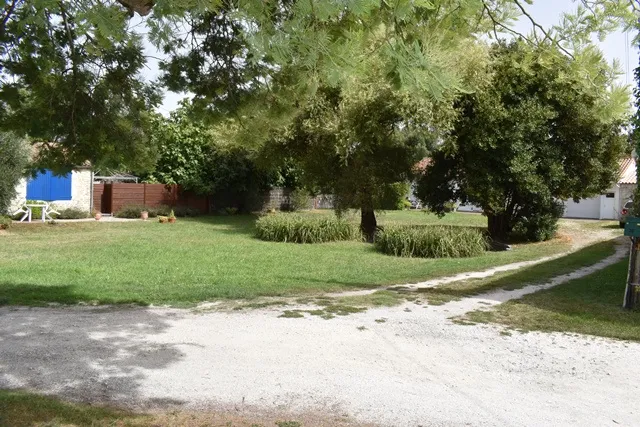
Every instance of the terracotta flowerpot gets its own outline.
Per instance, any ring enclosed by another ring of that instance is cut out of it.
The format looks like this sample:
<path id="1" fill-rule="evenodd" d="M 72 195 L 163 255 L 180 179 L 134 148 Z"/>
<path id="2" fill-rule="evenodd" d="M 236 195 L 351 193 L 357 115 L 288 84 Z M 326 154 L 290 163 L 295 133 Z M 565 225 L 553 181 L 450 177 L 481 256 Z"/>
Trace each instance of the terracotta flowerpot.
<path id="1" fill-rule="evenodd" d="M 169 218 L 168 219 L 169 223 L 174 223 L 176 222 L 176 218 L 175 217 L 171 217 Z"/>
<path id="2" fill-rule="evenodd" d="M 146 211 L 142 211 L 141 214 L 141 219 L 143 220 L 147 220 L 148 218 L 148 212 Z"/>
<path id="3" fill-rule="evenodd" d="M 96 213 L 95 216 L 95 220 L 100 220 L 102 217 L 102 213 Z"/>

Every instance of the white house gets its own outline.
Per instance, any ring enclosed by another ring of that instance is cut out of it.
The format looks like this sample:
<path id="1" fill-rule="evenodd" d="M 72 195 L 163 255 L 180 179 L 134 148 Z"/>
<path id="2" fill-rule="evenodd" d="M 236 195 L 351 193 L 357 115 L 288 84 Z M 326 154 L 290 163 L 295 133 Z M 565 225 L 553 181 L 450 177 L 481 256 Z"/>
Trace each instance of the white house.
<path id="1" fill-rule="evenodd" d="M 633 195 L 637 180 L 636 177 L 636 163 L 635 158 L 627 158 L 620 161 L 619 172 L 619 179 L 610 189 L 598 196 L 592 198 L 582 199 L 577 202 L 570 200 L 565 201 L 565 211 L 563 216 L 567 218 L 602 219 L 618 220 L 623 206 Z M 465 212 L 482 212 L 482 208 L 468 204 L 466 205 L 460 205 L 457 210 Z"/>
<path id="2" fill-rule="evenodd" d="M 10 207 L 11 212 L 19 208 L 21 204 L 28 200 L 40 200 L 49 202 L 61 209 L 69 208 L 73 207 L 87 212 L 91 212 L 92 204 L 93 174 L 90 168 L 79 168 L 66 175 L 62 176 L 57 176 L 48 170 L 43 173 L 39 173 L 35 178 L 25 178 L 21 180 L 16 189 L 17 194 Z"/>
<path id="3" fill-rule="evenodd" d="M 578 202 L 571 200 L 565 201 L 565 210 L 564 217 L 571 218 L 605 219 L 618 220 L 623 206 L 633 195 L 637 180 L 636 177 L 636 162 L 634 158 L 628 158 L 620 161 L 620 171 L 618 180 L 610 189 L 598 196 L 591 198 L 583 199 Z"/>

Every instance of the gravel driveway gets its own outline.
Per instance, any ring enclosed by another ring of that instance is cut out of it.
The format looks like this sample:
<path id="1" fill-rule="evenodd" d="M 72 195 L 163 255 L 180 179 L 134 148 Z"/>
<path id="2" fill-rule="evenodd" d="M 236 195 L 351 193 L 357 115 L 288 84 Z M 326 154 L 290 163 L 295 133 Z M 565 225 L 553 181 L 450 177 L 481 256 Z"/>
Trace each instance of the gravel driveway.
<path id="1" fill-rule="evenodd" d="M 277 310 L 195 313 L 189 310 L 91 307 L 41 308 L 0 308 L 0 388 L 27 388 L 80 401 L 113 403 L 143 409 L 176 405 L 186 409 L 228 409 L 241 412 L 268 410 L 295 414 L 322 413 L 359 423 L 372 423 L 385 426 L 532 425 L 638 425 L 640 410 L 632 397 L 639 395 L 640 345 L 591 337 L 536 333 L 501 335 L 498 327 L 484 325 L 466 326 L 451 323 L 447 306 L 426 307 L 409 303 L 399 307 L 378 309 L 328 320 L 316 317 L 280 318 Z"/>

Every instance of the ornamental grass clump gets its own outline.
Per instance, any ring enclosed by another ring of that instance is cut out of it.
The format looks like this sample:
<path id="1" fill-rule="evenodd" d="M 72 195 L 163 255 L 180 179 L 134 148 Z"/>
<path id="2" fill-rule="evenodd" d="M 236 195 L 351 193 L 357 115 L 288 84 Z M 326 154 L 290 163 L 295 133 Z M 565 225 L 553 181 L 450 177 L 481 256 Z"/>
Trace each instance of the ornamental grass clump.
<path id="1" fill-rule="evenodd" d="M 358 232 L 356 226 L 348 221 L 333 217 L 311 217 L 294 214 L 286 214 L 282 213 L 263 216 L 256 221 L 256 227 L 257 237 L 263 240 L 270 241 L 298 243 L 319 243 L 335 241 L 352 240 L 358 238 Z"/>
<path id="2" fill-rule="evenodd" d="M 446 258 L 454 258 L 471 257 L 481 255 L 488 247 L 488 241 L 483 231 L 474 228 L 441 226 L 388 226 L 378 233 L 375 240 L 375 247 L 381 252 L 391 255 L 403 257 Z"/>

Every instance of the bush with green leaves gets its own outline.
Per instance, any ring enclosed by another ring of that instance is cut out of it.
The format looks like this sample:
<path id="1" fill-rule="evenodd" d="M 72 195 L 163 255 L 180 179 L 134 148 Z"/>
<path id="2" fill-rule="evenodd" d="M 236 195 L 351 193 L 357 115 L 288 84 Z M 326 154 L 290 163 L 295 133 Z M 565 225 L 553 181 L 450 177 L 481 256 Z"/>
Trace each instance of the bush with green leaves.
<path id="1" fill-rule="evenodd" d="M 68 208 L 64 209 L 56 209 L 59 213 L 52 216 L 58 219 L 82 219 L 90 217 L 89 212 L 82 209 L 76 208 Z"/>
<path id="2" fill-rule="evenodd" d="M 29 151 L 27 143 L 21 139 L 10 133 L 0 132 L 0 214 L 4 213 L 8 213 L 12 201 L 16 195 L 16 186 L 25 175 L 25 170 L 29 160 Z"/>
<path id="3" fill-rule="evenodd" d="M 312 217 L 295 214 L 280 213 L 278 214 L 271 214 L 260 217 L 256 222 L 256 227 L 257 237 L 263 240 L 270 241 L 298 243 L 321 243 L 325 242 L 349 240 L 357 239 L 359 234 L 356 226 L 348 221 L 334 217 Z"/>
<path id="4" fill-rule="evenodd" d="M 162 215 L 167 216 L 171 208 L 167 206 L 158 206 L 154 207 L 139 205 L 131 204 L 123 206 L 120 210 L 115 213 L 115 216 L 119 218 L 127 218 L 132 219 L 141 218 L 141 211 L 147 211 L 150 218 L 153 218 Z"/>
<path id="5" fill-rule="evenodd" d="M 201 215 L 201 211 L 200 210 L 184 206 L 178 206 L 173 208 L 175 216 L 178 217 L 196 217 Z"/>
<path id="6" fill-rule="evenodd" d="M 513 227 L 512 235 L 515 240 L 520 240 L 536 242 L 552 239 L 556 234 L 558 227 L 558 221 L 564 213 L 564 205 L 558 201 L 553 200 L 546 203 L 532 203 L 528 208 L 524 215 L 520 217 Z"/>
<path id="7" fill-rule="evenodd" d="M 141 211 L 147 211 L 149 218 L 154 218 L 160 216 L 169 216 L 170 212 L 173 210 L 175 217 L 195 217 L 201 214 L 199 210 L 183 206 L 173 207 L 164 205 L 156 206 L 147 206 L 132 204 L 123 206 L 120 210 L 115 213 L 115 216 L 119 218 L 127 218 L 132 219 L 141 218 Z"/>
<path id="8" fill-rule="evenodd" d="M 8 229 L 11 225 L 12 224 L 12 220 L 10 217 L 6 216 L 0 215 L 0 230 L 4 230 Z"/>
<path id="9" fill-rule="evenodd" d="M 375 241 L 376 249 L 386 254 L 405 257 L 440 258 L 452 258 L 471 257 L 480 255 L 488 248 L 487 239 L 484 233 L 478 229 L 467 227 L 437 226 L 387 226 L 377 234 Z"/>
<path id="10" fill-rule="evenodd" d="M 289 196 L 289 210 L 294 211 L 306 210 L 311 208 L 311 195 L 306 191 L 302 189 L 296 189 L 291 192 Z"/>
<path id="11" fill-rule="evenodd" d="M 406 182 L 399 182 L 397 183 L 391 184 L 384 186 L 381 195 L 380 200 L 376 202 L 380 209 L 387 210 L 402 210 L 406 208 L 407 197 L 408 197 L 410 190 L 410 184 Z"/>

